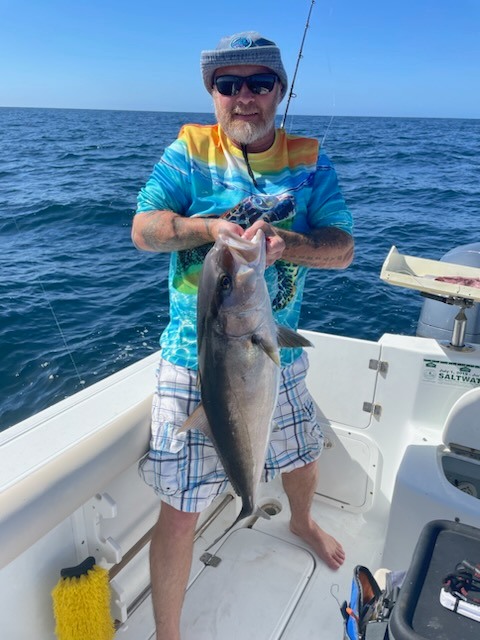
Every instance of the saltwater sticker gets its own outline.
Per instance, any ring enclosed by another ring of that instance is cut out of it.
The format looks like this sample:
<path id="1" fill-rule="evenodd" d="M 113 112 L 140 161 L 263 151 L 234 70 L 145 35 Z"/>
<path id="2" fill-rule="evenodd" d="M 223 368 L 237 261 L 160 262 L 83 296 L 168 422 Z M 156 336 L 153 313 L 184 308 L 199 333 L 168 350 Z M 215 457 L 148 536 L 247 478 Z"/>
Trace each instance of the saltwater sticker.
<path id="1" fill-rule="evenodd" d="M 471 387 L 480 386 L 480 365 L 475 365 L 438 360 L 428 359 L 424 359 L 423 374 L 423 380 L 429 382 L 440 384 L 447 384 L 457 386 Z"/>

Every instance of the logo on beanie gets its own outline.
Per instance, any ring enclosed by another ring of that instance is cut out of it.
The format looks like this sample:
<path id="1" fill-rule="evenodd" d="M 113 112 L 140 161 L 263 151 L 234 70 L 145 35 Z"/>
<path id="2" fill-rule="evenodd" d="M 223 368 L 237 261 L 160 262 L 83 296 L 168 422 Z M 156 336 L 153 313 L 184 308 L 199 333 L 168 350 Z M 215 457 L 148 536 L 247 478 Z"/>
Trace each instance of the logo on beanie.
<path id="1" fill-rule="evenodd" d="M 231 41 L 230 48 L 235 49 L 244 48 L 248 48 L 252 46 L 253 42 L 251 38 L 244 36 L 240 36 Z"/>

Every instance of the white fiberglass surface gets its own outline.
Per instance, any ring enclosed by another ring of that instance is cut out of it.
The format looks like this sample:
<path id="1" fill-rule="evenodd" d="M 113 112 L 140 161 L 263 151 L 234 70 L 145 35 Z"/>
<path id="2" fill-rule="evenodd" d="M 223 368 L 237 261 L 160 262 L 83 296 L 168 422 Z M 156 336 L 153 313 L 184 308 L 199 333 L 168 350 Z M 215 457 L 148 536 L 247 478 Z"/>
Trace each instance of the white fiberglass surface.
<path id="1" fill-rule="evenodd" d="M 384 522 L 368 518 L 368 514 L 355 514 L 315 501 L 312 513 L 322 527 L 342 542 L 347 556 L 345 564 L 337 571 L 332 571 L 295 536 L 288 530 L 289 514 L 286 499 L 279 485 L 272 484 L 268 497 L 282 510 L 269 521 L 260 519 L 253 526 L 253 530 L 235 531 L 227 538 L 220 542 L 218 554 L 222 559 L 226 571 L 218 574 L 218 584 L 215 584 L 215 571 L 222 571 L 208 566 L 191 582 L 186 598 L 182 621 L 182 640 L 204 639 L 219 640 L 228 637 L 240 640 L 295 640 L 314 637 L 341 638 L 343 626 L 339 605 L 350 597 L 352 573 L 356 563 L 368 566 L 373 572 L 381 566 L 381 554 L 385 532 Z M 118 633 L 117 637 L 126 640 L 154 638 L 152 607 L 150 599 L 132 615 L 127 628 Z M 205 543 L 200 541 L 195 550 L 194 557 L 202 555 Z M 229 579 L 224 583 L 226 573 L 230 573 Z M 282 574 L 285 582 L 279 585 Z"/>

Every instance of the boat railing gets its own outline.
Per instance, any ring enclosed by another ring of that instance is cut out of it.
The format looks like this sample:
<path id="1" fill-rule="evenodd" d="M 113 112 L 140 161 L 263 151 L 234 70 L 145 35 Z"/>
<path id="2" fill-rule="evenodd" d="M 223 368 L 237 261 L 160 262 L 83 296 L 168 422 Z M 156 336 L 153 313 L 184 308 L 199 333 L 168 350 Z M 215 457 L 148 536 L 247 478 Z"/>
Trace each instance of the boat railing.
<path id="1" fill-rule="evenodd" d="M 0 469 L 0 566 L 3 567 L 67 517 L 126 469 L 132 466 L 148 449 L 151 399 L 158 353 L 148 357 L 58 403 L 0 434 L 1 463 Z"/>

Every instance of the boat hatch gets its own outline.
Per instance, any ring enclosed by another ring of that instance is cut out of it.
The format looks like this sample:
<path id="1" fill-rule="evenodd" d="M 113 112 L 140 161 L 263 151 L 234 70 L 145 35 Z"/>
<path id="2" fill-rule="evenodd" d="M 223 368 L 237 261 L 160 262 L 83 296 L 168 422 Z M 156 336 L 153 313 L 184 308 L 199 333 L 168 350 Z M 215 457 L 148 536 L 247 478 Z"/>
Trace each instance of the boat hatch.
<path id="1" fill-rule="evenodd" d="M 370 508 L 373 498 L 373 490 L 378 467 L 379 455 L 378 449 L 373 442 L 360 433 L 351 433 L 324 429 L 325 434 L 330 443 L 322 455 L 321 460 L 321 471 L 315 493 L 325 501 L 353 512 L 365 511 Z M 348 469 L 348 473 L 338 473 L 342 469 Z M 335 478 L 335 482 L 331 483 L 331 478 Z"/>
<path id="2" fill-rule="evenodd" d="M 388 376 L 388 363 L 381 360 L 381 348 L 379 344 L 363 340 L 325 334 L 318 334 L 308 331 L 300 332 L 309 339 L 321 357 L 312 357 L 307 377 L 307 385 L 317 405 L 317 418 L 324 427 L 331 424 L 366 429 L 374 422 L 378 422 L 381 417 L 381 408 L 375 404 L 375 392 L 378 376 L 384 378 Z"/>
<path id="3" fill-rule="evenodd" d="M 249 528 L 241 528 L 229 535 L 214 555 L 221 560 L 214 566 L 206 566 L 196 578 L 187 591 L 184 610 L 189 615 L 182 618 L 181 633 L 184 640 L 210 640 L 214 638 L 227 638 L 231 640 L 249 638 L 260 638 L 270 640 L 280 638 L 315 568 L 314 558 L 308 551 L 290 543 Z"/>

